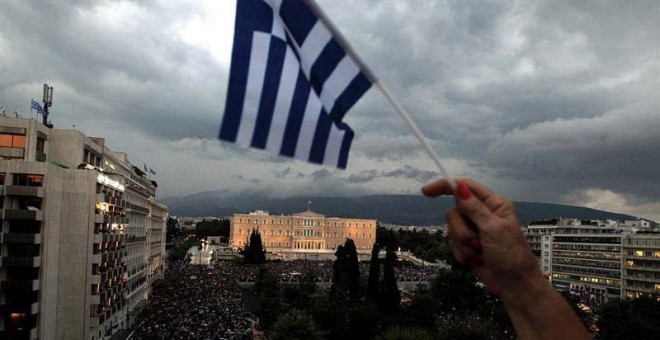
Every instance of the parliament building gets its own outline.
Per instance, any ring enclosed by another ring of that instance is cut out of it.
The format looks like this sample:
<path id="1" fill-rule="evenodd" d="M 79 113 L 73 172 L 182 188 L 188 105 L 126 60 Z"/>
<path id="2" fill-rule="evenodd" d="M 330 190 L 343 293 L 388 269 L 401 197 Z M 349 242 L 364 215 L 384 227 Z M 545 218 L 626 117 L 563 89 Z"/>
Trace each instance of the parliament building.
<path id="1" fill-rule="evenodd" d="M 358 252 L 362 258 L 370 253 L 373 245 L 376 240 L 376 219 L 368 219 L 328 217 L 309 210 L 291 215 L 271 215 L 267 212 L 259 210 L 245 214 L 234 214 L 231 221 L 230 240 L 231 247 L 236 250 L 243 249 L 248 242 L 252 230 L 258 230 L 261 235 L 263 245 L 272 258 L 284 258 L 288 259 L 311 258 L 323 259 L 333 257 L 338 246 L 343 245 L 346 239 L 353 239 Z"/>

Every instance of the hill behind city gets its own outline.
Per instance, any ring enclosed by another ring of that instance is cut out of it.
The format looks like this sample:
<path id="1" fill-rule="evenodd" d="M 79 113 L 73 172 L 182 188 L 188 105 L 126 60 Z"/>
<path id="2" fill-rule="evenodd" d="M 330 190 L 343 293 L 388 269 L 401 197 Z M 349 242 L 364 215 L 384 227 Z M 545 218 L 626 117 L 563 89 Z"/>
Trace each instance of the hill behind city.
<path id="1" fill-rule="evenodd" d="M 270 198 L 263 194 L 229 195 L 222 191 L 211 191 L 185 196 L 164 198 L 160 200 L 169 207 L 171 216 L 230 216 L 235 213 L 243 213 L 262 209 L 272 214 L 291 214 L 307 210 L 308 201 L 311 201 L 311 209 L 326 216 L 341 217 L 374 218 L 383 223 L 406 225 L 439 225 L 444 223 L 444 213 L 454 205 L 453 198 L 447 197 L 432 199 L 419 195 L 375 195 L 340 197 L 308 197 Z M 526 202 L 514 202 L 521 222 L 527 225 L 529 221 L 561 217 L 584 219 L 610 219 L 617 220 L 636 219 L 634 216 L 581 207 L 557 204 Z"/>

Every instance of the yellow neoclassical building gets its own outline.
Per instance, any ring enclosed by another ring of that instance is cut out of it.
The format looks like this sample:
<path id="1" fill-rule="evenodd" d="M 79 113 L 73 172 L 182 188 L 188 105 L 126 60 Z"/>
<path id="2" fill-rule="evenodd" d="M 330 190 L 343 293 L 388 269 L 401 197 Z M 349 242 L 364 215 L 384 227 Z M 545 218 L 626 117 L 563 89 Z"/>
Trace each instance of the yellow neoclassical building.
<path id="1" fill-rule="evenodd" d="M 359 254 L 369 254 L 376 239 L 376 219 L 368 219 L 328 217 L 308 209 L 307 211 L 291 215 L 271 215 L 265 211 L 259 210 L 245 214 L 234 214 L 231 221 L 230 236 L 230 244 L 233 249 L 243 249 L 248 242 L 251 231 L 256 229 L 260 232 L 263 244 L 268 252 L 290 258 L 298 258 L 297 254 L 333 254 L 339 245 L 343 245 L 347 238 L 353 239 Z"/>

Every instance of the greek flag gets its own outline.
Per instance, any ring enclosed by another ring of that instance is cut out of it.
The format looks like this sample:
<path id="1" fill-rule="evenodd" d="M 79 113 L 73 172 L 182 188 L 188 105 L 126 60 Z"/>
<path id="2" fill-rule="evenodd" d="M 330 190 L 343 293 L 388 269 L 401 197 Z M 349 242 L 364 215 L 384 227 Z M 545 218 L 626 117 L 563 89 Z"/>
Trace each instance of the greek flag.
<path id="1" fill-rule="evenodd" d="M 37 102 L 32 99 L 31 100 L 31 109 L 35 109 L 36 110 L 38 114 L 40 114 L 44 115 L 45 113 L 43 109 L 38 102 Z"/>
<path id="2" fill-rule="evenodd" d="M 346 113 L 370 87 L 371 83 L 355 62 L 344 50 L 326 27 L 302 0 L 238 0 L 237 5 L 234 40 L 228 90 L 225 111 L 219 134 L 219 139 L 315 163 L 345 168 L 354 132 L 342 119 Z"/>

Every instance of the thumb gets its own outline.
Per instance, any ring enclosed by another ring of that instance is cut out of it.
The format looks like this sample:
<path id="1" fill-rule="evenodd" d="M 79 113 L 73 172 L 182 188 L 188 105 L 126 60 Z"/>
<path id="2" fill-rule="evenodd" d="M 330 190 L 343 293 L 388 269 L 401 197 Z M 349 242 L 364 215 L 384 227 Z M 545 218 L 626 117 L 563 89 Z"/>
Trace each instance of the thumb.
<path id="1" fill-rule="evenodd" d="M 460 181 L 457 186 L 455 195 L 458 211 L 464 216 L 475 224 L 480 229 L 487 225 L 489 221 L 496 217 L 492 211 L 485 205 L 483 201 L 473 194 L 466 182 Z"/>

